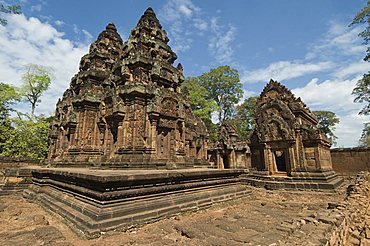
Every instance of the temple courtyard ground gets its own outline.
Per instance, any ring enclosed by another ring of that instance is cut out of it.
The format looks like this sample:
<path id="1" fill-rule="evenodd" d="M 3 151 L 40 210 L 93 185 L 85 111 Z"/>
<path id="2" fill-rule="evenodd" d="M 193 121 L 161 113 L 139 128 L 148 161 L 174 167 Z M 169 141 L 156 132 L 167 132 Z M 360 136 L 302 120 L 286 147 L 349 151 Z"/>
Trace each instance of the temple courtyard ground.
<path id="1" fill-rule="evenodd" d="M 331 241 L 340 241 L 346 234 L 351 235 L 344 245 L 370 245 L 370 211 L 369 206 L 370 196 L 370 176 L 368 172 L 359 177 L 347 178 L 344 184 L 336 193 L 303 191 L 268 190 L 260 188 L 247 187 L 252 191 L 249 196 L 239 199 L 214 205 L 207 209 L 191 213 L 186 213 L 123 231 L 116 230 L 103 233 L 99 238 L 88 240 L 78 235 L 73 231 L 58 217 L 47 212 L 35 203 L 30 203 L 19 195 L 6 196 L 0 197 L 0 245 L 56 245 L 60 246 L 79 245 L 205 245 L 330 245 Z"/>

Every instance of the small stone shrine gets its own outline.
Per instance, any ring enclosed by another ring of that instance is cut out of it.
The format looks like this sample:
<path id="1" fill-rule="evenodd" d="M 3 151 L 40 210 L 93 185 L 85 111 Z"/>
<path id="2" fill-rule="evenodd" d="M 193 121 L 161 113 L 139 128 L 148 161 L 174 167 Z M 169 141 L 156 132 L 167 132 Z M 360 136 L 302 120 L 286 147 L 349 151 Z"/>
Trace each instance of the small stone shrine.
<path id="1" fill-rule="evenodd" d="M 210 143 L 208 151 L 209 161 L 220 169 L 249 169 L 251 165 L 251 161 L 250 150 L 247 141 L 241 141 L 238 137 L 237 131 L 234 125 L 229 122 L 223 122 L 218 128 L 217 134 L 218 140 L 214 143 Z"/>
<path id="2" fill-rule="evenodd" d="M 300 99 L 295 97 L 290 90 L 276 81 L 270 80 L 262 92 L 257 102 L 255 114 L 256 127 L 251 138 L 252 168 L 256 169 L 247 179 L 250 184 L 275 188 L 322 189 L 333 189 L 337 187 L 342 183 L 342 179 L 338 177 L 332 169 L 332 165 L 330 151 L 331 142 L 317 127 L 317 120 L 314 115 Z"/>
<path id="3" fill-rule="evenodd" d="M 124 44 L 114 25 L 110 23 L 90 47 L 89 53 L 81 59 L 79 73 L 72 78 L 70 87 L 64 94 L 62 100 L 58 101 L 54 120 L 50 132 L 50 150 L 48 158 L 50 162 L 61 162 L 65 164 L 99 163 L 116 167 L 142 167 L 147 168 L 156 167 L 174 168 L 185 166 L 206 165 L 208 136 L 206 128 L 202 121 L 193 115 L 189 104 L 181 94 L 180 86 L 184 79 L 182 67 L 180 63 L 175 68 L 173 64 L 177 57 L 168 45 L 169 39 L 155 15 L 153 10 L 149 8 L 140 19 L 136 27 L 132 30 L 129 38 Z"/>
<path id="4" fill-rule="evenodd" d="M 152 9 L 148 8 L 124 44 L 113 24 L 109 24 L 92 45 L 88 54 L 82 58 L 79 72 L 72 80 L 69 88 L 57 104 L 55 119 L 51 126 L 49 140 L 50 138 L 49 167 L 32 168 L 32 183 L 28 190 L 23 191 L 24 196 L 65 219 L 78 232 L 89 238 L 100 236 L 104 231 L 127 227 L 152 221 L 186 211 L 193 211 L 208 207 L 215 203 L 246 196 L 249 192 L 241 182 L 241 176 L 247 172 L 243 169 L 214 170 L 207 160 L 208 135 L 204 123 L 193 115 L 189 103 L 180 91 L 180 84 L 184 79 L 181 65 L 172 66 L 177 57 L 168 45 L 168 39 Z"/>

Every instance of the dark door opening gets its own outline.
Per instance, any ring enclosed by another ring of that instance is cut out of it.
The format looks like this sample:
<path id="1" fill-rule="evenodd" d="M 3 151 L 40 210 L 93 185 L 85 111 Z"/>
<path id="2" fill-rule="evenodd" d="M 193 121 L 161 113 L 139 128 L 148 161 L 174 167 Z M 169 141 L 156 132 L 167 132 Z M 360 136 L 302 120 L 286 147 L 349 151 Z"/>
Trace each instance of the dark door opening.
<path id="1" fill-rule="evenodd" d="M 287 171 L 286 164 L 286 160 L 284 151 L 275 151 L 274 154 L 275 155 L 275 159 L 276 163 L 277 171 L 281 172 L 285 172 Z"/>
<path id="2" fill-rule="evenodd" d="M 222 155 L 223 162 L 224 166 L 225 169 L 229 169 L 230 167 L 230 165 L 229 160 L 227 155 Z"/>

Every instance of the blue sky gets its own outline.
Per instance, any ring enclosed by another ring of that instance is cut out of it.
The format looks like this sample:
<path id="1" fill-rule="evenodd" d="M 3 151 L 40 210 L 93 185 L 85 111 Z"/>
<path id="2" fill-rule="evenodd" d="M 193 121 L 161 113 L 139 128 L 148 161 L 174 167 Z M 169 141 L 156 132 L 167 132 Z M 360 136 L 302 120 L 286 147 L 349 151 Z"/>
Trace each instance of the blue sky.
<path id="1" fill-rule="evenodd" d="M 52 67 L 56 75 L 56 79 L 43 98 L 37 110 L 38 113 L 53 114 L 56 102 L 68 86 L 71 78 L 78 70 L 79 59 L 88 51 L 89 45 L 105 27 L 110 22 L 114 22 L 121 36 L 126 39 L 147 7 L 152 6 L 163 27 L 167 31 L 171 46 L 178 56 L 177 62 L 182 62 L 185 76 L 197 76 L 214 67 L 227 64 L 238 69 L 246 97 L 259 94 L 270 78 L 280 81 L 289 88 L 313 110 L 329 110 L 334 112 L 342 119 L 335 132 L 338 137 L 338 146 L 357 146 L 364 122 L 370 122 L 370 117 L 361 116 L 357 114 L 363 105 L 354 103 L 351 91 L 362 74 L 369 71 L 370 65 L 362 61 L 366 48 L 357 34 L 361 31 L 361 27 L 347 27 L 355 14 L 366 5 L 367 0 L 263 0 L 202 1 L 180 0 L 146 1 L 135 0 L 119 1 L 108 0 L 104 1 L 72 1 L 20 0 L 24 13 L 19 16 L 6 16 L 10 23 L 5 27 L 0 27 L 0 62 L 5 65 L 0 67 L 0 81 L 19 85 L 23 67 L 26 63 L 34 63 Z M 29 110 L 28 105 L 20 105 L 20 110 Z M 18 3 L 15 1 L 5 1 L 9 3 Z"/>

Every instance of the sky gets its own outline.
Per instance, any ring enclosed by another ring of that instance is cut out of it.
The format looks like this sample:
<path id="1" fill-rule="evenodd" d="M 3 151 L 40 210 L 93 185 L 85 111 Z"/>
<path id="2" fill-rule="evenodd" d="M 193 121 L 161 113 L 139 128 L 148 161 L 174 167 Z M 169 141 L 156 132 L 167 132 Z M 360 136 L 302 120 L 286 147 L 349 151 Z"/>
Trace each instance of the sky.
<path id="1" fill-rule="evenodd" d="M 163 27 L 167 32 L 172 49 L 177 53 L 178 60 L 183 66 L 185 76 L 196 76 L 222 65 L 228 65 L 238 70 L 244 93 L 244 98 L 259 95 L 263 88 L 270 79 L 278 80 L 304 101 L 311 110 L 326 110 L 335 112 L 340 119 L 335 131 L 338 147 L 350 147 L 357 146 L 365 122 L 370 122 L 370 117 L 357 115 L 364 105 L 353 102 L 354 97 L 351 93 L 357 82 L 370 68 L 370 64 L 362 61 L 367 49 L 358 36 L 364 26 L 349 26 L 353 18 L 366 4 L 366 0 L 234 0 L 229 1 L 213 0 L 159 0 L 155 1 L 135 0 L 118 1 L 110 0 L 65 0 L 61 1 L 51 0 L 6 0 L 5 3 L 21 3 L 23 15 L 0 15 L 8 20 L 8 25 L 0 28 L 0 81 L 19 86 L 25 65 L 31 63 L 47 66 L 53 69 L 55 77 L 50 88 L 43 96 L 36 110 L 38 114 L 53 115 L 57 101 L 68 87 L 72 76 L 78 72 L 78 67 L 81 57 L 88 52 L 89 46 L 108 23 L 113 22 L 124 40 L 128 38 L 130 32 L 146 9 L 152 7 Z M 20 103 L 17 110 L 30 112 L 30 105 Z"/>

